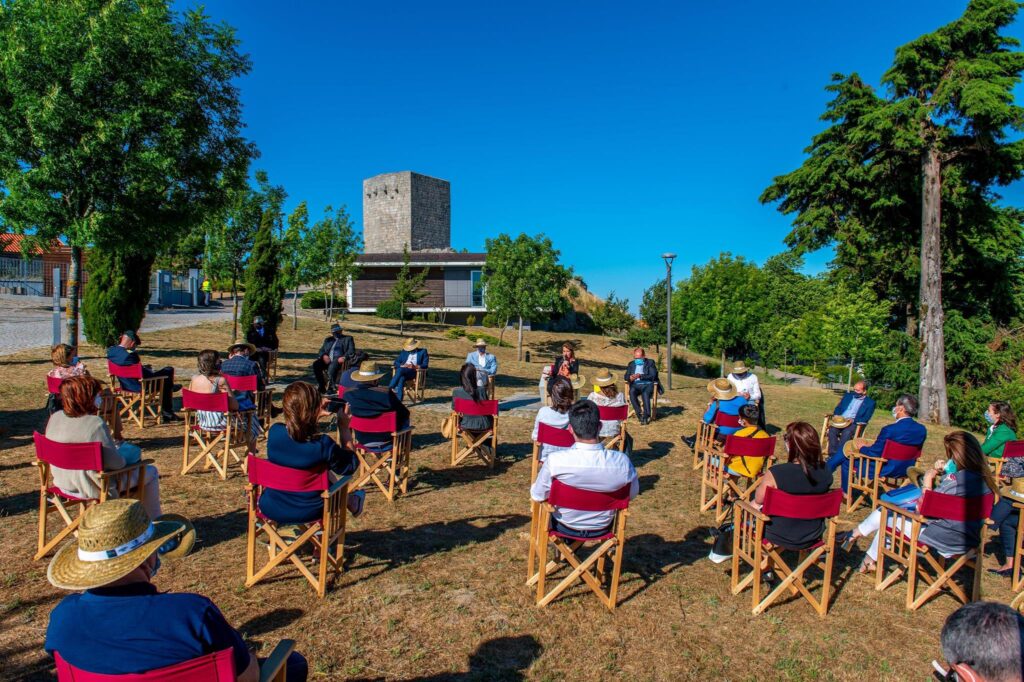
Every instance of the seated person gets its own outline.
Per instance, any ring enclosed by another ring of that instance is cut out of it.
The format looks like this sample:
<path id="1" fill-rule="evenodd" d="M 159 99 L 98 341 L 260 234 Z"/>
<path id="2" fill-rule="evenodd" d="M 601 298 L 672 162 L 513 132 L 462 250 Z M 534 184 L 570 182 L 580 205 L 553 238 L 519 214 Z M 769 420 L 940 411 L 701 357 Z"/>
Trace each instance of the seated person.
<path id="1" fill-rule="evenodd" d="M 318 417 L 328 414 L 322 409 L 322 400 L 315 387 L 305 382 L 299 381 L 291 384 L 285 389 L 283 399 L 284 423 L 273 424 L 269 430 L 267 440 L 267 459 L 274 464 L 300 470 L 321 470 L 326 466 L 334 476 L 341 477 L 354 473 L 359 464 L 353 452 L 338 445 L 330 435 L 318 433 Z M 263 491 L 259 500 L 259 508 L 264 515 L 278 523 L 297 524 L 310 522 L 321 518 L 323 511 L 323 500 L 319 492 L 289 492 L 267 488 Z"/>
<path id="2" fill-rule="evenodd" d="M 51 360 L 54 366 L 47 374 L 48 377 L 63 379 L 89 374 L 87 367 L 77 356 L 75 348 L 67 344 L 60 343 L 53 346 L 51 350 Z"/>
<path id="3" fill-rule="evenodd" d="M 259 365 L 251 359 L 255 348 L 252 344 L 245 342 L 240 342 L 231 345 L 228 350 L 228 358 L 221 363 L 220 370 L 221 374 L 236 377 L 256 376 L 257 382 L 257 389 L 262 390 L 266 388 L 266 381 L 265 376 Z M 251 393 L 244 392 L 239 395 L 245 395 L 252 399 Z"/>
<path id="4" fill-rule="evenodd" d="M 478 338 L 474 345 L 476 351 L 471 351 L 467 356 L 466 363 L 473 364 L 477 371 L 477 379 L 480 386 L 486 386 L 488 382 L 488 377 L 495 376 L 498 368 L 497 360 L 494 355 L 487 352 L 487 343 L 482 338 Z"/>
<path id="5" fill-rule="evenodd" d="M 1018 512 L 1012 502 L 1024 503 L 1024 458 L 1003 459 L 1000 478 L 1011 483 L 1011 487 L 1006 489 L 994 506 L 990 516 L 992 526 L 998 528 L 1002 549 L 1003 561 L 998 569 L 989 569 L 989 572 L 1009 578 L 1012 574 L 1014 551 L 1021 541 L 1019 537 Z M 1006 402 L 998 401 L 991 404 L 985 415 L 991 425 L 984 441 L 981 445 L 983 453 L 990 458 L 1002 458 L 1004 444 L 1015 439 L 1016 415 Z"/>
<path id="6" fill-rule="evenodd" d="M 237 681 L 259 681 L 258 661 L 239 634 L 227 622 L 217 607 L 206 597 L 191 593 L 158 591 L 152 580 L 160 567 L 162 551 L 185 530 L 186 524 L 172 520 L 151 522 L 136 500 L 110 500 L 87 509 L 77 537 L 60 548 L 51 562 L 46 576 L 55 587 L 76 592 L 65 597 L 51 612 L 44 647 L 49 654 L 57 653 L 73 667 L 95 674 L 110 675 L 139 674 L 174 665 L 226 649 L 232 649 Z M 287 679 L 305 681 L 308 667 L 300 654 L 293 654 L 287 661 Z"/>
<path id="7" fill-rule="evenodd" d="M 625 406 L 625 399 L 623 394 L 617 390 L 614 378 L 608 369 L 602 368 L 597 371 L 594 380 L 594 391 L 586 398 L 600 407 L 618 407 Z M 606 438 L 619 435 L 622 423 L 617 420 L 602 420 L 599 434 L 602 438 Z"/>
<path id="8" fill-rule="evenodd" d="M 206 348 L 198 354 L 197 361 L 198 374 L 194 375 L 189 385 L 189 391 L 207 394 L 224 393 L 228 394 L 228 408 L 232 411 L 256 409 L 251 399 L 246 400 L 245 406 L 239 401 L 220 372 L 220 359 L 218 351 Z M 196 410 L 196 425 L 206 431 L 224 431 L 227 426 L 227 414 L 220 412 Z M 248 448 L 250 452 L 255 452 L 255 442 L 259 427 L 254 413 L 244 426 L 249 443 Z"/>
<path id="9" fill-rule="evenodd" d="M 561 355 L 556 358 L 551 366 L 551 376 L 562 376 L 568 378 L 579 374 L 579 362 L 575 355 L 575 348 L 573 344 L 567 341 L 562 346 Z M 550 381 L 548 391 L 550 394 Z"/>
<path id="10" fill-rule="evenodd" d="M 987 461 L 976 438 L 971 434 L 961 431 L 955 431 L 944 437 L 944 445 L 948 460 L 936 462 L 936 467 L 927 471 L 920 480 L 922 490 L 934 490 L 939 493 L 964 497 L 978 497 L 996 491 L 997 487 Z M 919 536 L 920 542 L 945 557 L 962 554 L 978 545 L 983 522 L 964 522 L 945 519 L 930 519 L 923 527 Z M 861 565 L 860 573 L 873 573 L 877 559 L 881 520 L 881 509 L 876 509 L 852 531 L 843 534 L 837 538 L 844 548 L 850 548 L 858 538 L 873 535 L 871 544 Z M 911 532 L 911 523 L 904 518 L 904 532 L 908 537 Z M 938 476 L 943 476 L 941 481 L 936 487 L 935 482 Z"/>
<path id="11" fill-rule="evenodd" d="M 558 429 L 566 429 L 569 425 L 569 419 L 568 412 L 574 401 L 575 392 L 568 378 L 556 376 L 551 378 L 552 390 L 551 394 L 552 406 L 542 406 L 536 416 L 532 432 L 531 439 L 536 442 L 539 431 L 539 425 L 543 423 Z M 543 444 L 538 457 L 543 461 L 550 452 L 559 449 L 554 446 Z"/>
<path id="12" fill-rule="evenodd" d="M 77 376 L 90 376 L 87 366 L 77 357 L 77 349 L 67 344 L 60 343 L 51 348 L 51 360 L 54 366 L 48 373 L 48 377 L 57 378 L 62 380 Z M 111 398 L 111 391 L 107 388 L 102 388 L 96 400 L 99 413 L 108 423 L 111 427 L 114 440 L 119 443 L 122 439 L 122 421 L 119 407 L 116 401 Z M 60 393 L 51 395 L 48 404 L 48 415 L 61 410 Z"/>
<path id="13" fill-rule="evenodd" d="M 980 682 L 1018 682 L 1022 679 L 1021 644 L 1024 639 L 1024 617 L 1012 608 L 1003 604 L 992 602 L 978 601 L 963 605 L 947 618 L 941 632 L 942 656 L 951 667 L 941 679 Z"/>
<path id="14" fill-rule="evenodd" d="M 45 435 L 50 440 L 61 443 L 84 443 L 99 442 L 101 446 L 103 469 L 107 471 L 119 469 L 141 461 L 141 450 L 133 444 L 123 442 L 120 447 L 116 445 L 106 422 L 97 415 L 96 398 L 99 394 L 100 386 L 97 380 L 89 376 L 77 376 L 63 381 L 61 385 L 61 395 L 63 411 L 52 414 L 47 424 Z M 100 490 L 97 484 L 98 472 L 83 470 L 67 470 L 52 466 L 53 485 L 68 494 L 80 498 L 99 499 Z M 145 483 L 145 509 L 153 520 L 161 515 L 158 468 L 151 464 L 146 466 Z M 111 488 L 108 493 L 116 498 L 118 492 Z M 137 482 L 137 474 L 131 479 L 134 486 Z"/>
<path id="15" fill-rule="evenodd" d="M 174 384 L 174 368 L 166 367 L 155 371 L 148 365 L 142 365 L 142 378 L 166 377 L 162 384 L 161 407 L 164 422 L 180 421 L 181 417 L 173 412 L 173 394 L 179 387 Z M 129 366 L 141 363 L 140 357 L 134 350 L 142 343 L 138 333 L 128 329 L 121 336 L 118 344 L 107 349 L 107 358 L 111 363 L 121 366 Z M 117 378 L 123 391 L 140 392 L 142 387 L 136 379 Z"/>
<path id="16" fill-rule="evenodd" d="M 358 383 L 358 387 L 350 390 L 346 390 L 341 400 L 345 404 L 346 415 L 372 419 L 388 412 L 396 412 L 396 429 L 401 430 L 409 426 L 410 413 L 408 409 L 390 389 L 379 387 L 378 382 L 383 375 L 373 362 L 367 361 L 360 364 L 358 371 L 352 373 L 352 379 Z M 364 432 L 354 431 L 353 436 L 356 442 L 368 450 L 384 451 L 392 446 L 392 437 L 390 432 Z"/>
<path id="17" fill-rule="evenodd" d="M 277 351 L 280 344 L 275 330 L 268 327 L 261 316 L 254 316 L 252 326 L 247 333 L 246 341 L 253 346 L 254 350 L 250 355 L 251 360 L 258 364 L 264 376 L 267 376 L 267 367 L 270 351 Z"/>
<path id="18" fill-rule="evenodd" d="M 629 398 L 634 411 L 640 424 L 645 425 L 649 423 L 651 418 L 651 401 L 655 390 L 660 390 L 660 384 L 657 367 L 654 362 L 645 356 L 645 351 L 641 348 L 634 348 L 634 361 L 628 365 L 625 371 L 624 378 L 629 387 Z"/>
<path id="19" fill-rule="evenodd" d="M 995 401 L 990 404 L 983 416 L 990 426 L 981 445 L 983 453 L 989 458 L 1002 458 L 1005 444 L 1016 439 L 1015 431 L 1017 426 L 1014 410 L 1006 401 Z"/>
<path id="20" fill-rule="evenodd" d="M 405 343 L 401 352 L 394 362 L 394 371 L 393 376 L 389 384 L 389 388 L 395 391 L 400 401 L 404 399 L 404 388 L 406 381 L 414 381 L 419 368 L 427 369 L 429 365 L 429 357 L 427 349 L 421 347 L 417 339 L 408 339 Z"/>
<path id="21" fill-rule="evenodd" d="M 740 408 L 739 417 L 740 429 L 733 434 L 737 437 L 761 439 L 770 437 L 768 433 L 757 426 L 759 415 L 758 405 L 748 403 Z M 743 477 L 753 479 L 759 475 L 765 463 L 766 459 L 741 457 L 731 457 L 727 464 L 727 473 L 734 477 Z"/>
<path id="22" fill-rule="evenodd" d="M 707 389 L 712 395 L 702 419 L 703 423 L 710 424 L 714 423 L 715 417 L 720 410 L 722 414 L 738 416 L 742 407 L 749 402 L 742 396 L 738 395 L 732 383 L 725 378 L 719 378 L 708 383 Z M 724 443 L 726 435 L 731 435 L 739 431 L 740 427 L 724 426 L 719 426 L 715 436 L 716 441 Z M 692 449 L 695 448 L 697 435 L 682 438 L 683 442 Z"/>
<path id="23" fill-rule="evenodd" d="M 867 383 L 859 380 L 853 387 L 852 391 L 845 393 L 833 411 L 833 420 L 837 417 L 842 420 L 836 420 L 841 426 L 830 425 L 827 433 L 828 445 L 828 456 L 830 457 L 842 451 L 848 441 L 853 437 L 858 425 L 865 425 L 870 421 L 876 406 L 875 400 L 867 395 Z"/>
<path id="24" fill-rule="evenodd" d="M 321 393 L 328 393 L 329 385 L 338 386 L 338 377 L 345 368 L 355 366 L 365 354 L 356 351 L 353 337 L 342 334 L 342 327 L 335 322 L 331 327 L 331 335 L 325 338 L 319 350 L 318 355 L 312 366 Z"/>
<path id="25" fill-rule="evenodd" d="M 918 403 L 914 395 L 902 394 L 891 411 L 896 423 L 887 425 L 881 429 L 877 439 L 872 443 L 864 439 L 854 439 L 843 449 L 854 448 L 862 454 L 874 457 L 881 457 L 886 442 L 890 439 L 897 443 L 914 447 L 922 447 L 928 433 L 925 427 L 912 418 L 917 415 Z M 849 458 L 843 450 L 829 457 L 827 465 L 833 473 L 837 468 L 841 468 L 841 485 L 844 493 L 848 491 L 849 479 Z M 905 477 L 908 468 L 914 464 L 914 460 L 896 460 L 885 463 L 880 472 L 881 477 Z"/>
<path id="26" fill-rule="evenodd" d="M 460 385 L 454 389 L 452 394 L 454 407 L 454 399 L 472 400 L 475 404 L 486 399 L 486 388 L 478 384 L 476 368 L 472 364 L 466 363 L 460 368 Z M 462 430 L 477 434 L 489 431 L 493 425 L 493 418 L 488 415 L 463 415 L 459 425 Z"/>
<path id="27" fill-rule="evenodd" d="M 556 479 L 574 488 L 598 492 L 613 492 L 630 485 L 629 499 L 635 498 L 639 491 L 639 482 L 634 466 L 624 453 L 604 448 L 598 435 L 600 427 L 600 416 L 596 405 L 584 399 L 572 405 L 568 413 L 569 426 L 576 441 L 571 448 L 554 451 L 545 460 L 531 489 L 531 499 L 539 503 L 547 500 L 552 480 Z M 597 537 L 608 532 L 614 519 L 614 511 L 582 511 L 557 507 L 552 514 L 552 530 L 582 538 Z"/>

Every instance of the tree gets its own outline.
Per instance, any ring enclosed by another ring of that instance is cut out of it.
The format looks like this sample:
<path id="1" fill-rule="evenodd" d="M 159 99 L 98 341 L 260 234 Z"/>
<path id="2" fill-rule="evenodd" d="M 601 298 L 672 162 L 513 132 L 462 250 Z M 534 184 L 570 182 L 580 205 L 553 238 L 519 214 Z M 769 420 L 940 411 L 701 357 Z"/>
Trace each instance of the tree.
<path id="1" fill-rule="evenodd" d="M 297 329 L 298 291 L 300 286 L 309 282 L 305 261 L 304 249 L 308 246 L 309 238 L 308 209 L 306 201 L 302 201 L 288 217 L 288 227 L 280 243 L 281 271 L 281 282 L 286 291 L 292 291 L 293 329 Z"/>
<path id="2" fill-rule="evenodd" d="M 258 195 L 246 185 L 231 192 L 226 209 L 212 216 L 207 235 L 204 262 L 207 273 L 212 274 L 219 280 L 230 282 L 233 308 L 232 312 L 233 340 L 238 338 L 238 285 L 244 275 L 248 257 L 253 247 L 262 214 Z"/>
<path id="3" fill-rule="evenodd" d="M 403 263 L 397 275 L 391 292 L 390 301 L 399 305 L 400 333 L 404 335 L 404 324 L 407 306 L 420 302 L 427 295 L 428 291 L 425 286 L 425 282 L 429 274 L 429 268 L 424 268 L 413 276 L 410 270 L 410 253 L 407 245 L 403 249 Z"/>
<path id="4" fill-rule="evenodd" d="M 554 313 L 563 312 L 569 307 L 562 294 L 569 284 L 573 271 L 558 262 L 560 252 L 554 248 L 551 240 L 542 234 L 531 237 L 521 234 L 513 240 L 506 233 L 486 240 L 486 259 L 482 277 L 486 308 L 501 319 L 518 319 L 517 360 L 522 360 L 523 330 L 523 319 L 541 320 Z"/>
<path id="5" fill-rule="evenodd" d="M 953 291 L 955 308 L 977 308 L 999 317 L 1012 313 L 1021 296 L 994 298 L 990 290 L 1005 290 L 1006 285 L 986 288 L 984 282 L 997 274 L 1019 284 L 1024 243 L 1017 212 L 997 206 L 993 188 L 1024 177 L 1024 142 L 1009 139 L 1011 132 L 1024 130 L 1024 109 L 1014 104 L 1014 91 L 1024 71 L 1024 54 L 1014 49 L 1020 42 L 999 32 L 1015 20 L 1019 4 L 1013 0 L 971 0 L 962 17 L 897 49 L 892 67 L 882 77 L 887 96 L 879 97 L 856 76 L 835 75 L 830 90 L 837 94 L 824 115 L 833 125 L 815 138 L 803 167 L 774 181 L 761 197 L 765 201 L 781 200 L 780 211 L 797 214 L 789 241 L 806 249 L 834 241 L 851 243 L 845 250 L 868 254 L 876 242 L 888 247 L 874 250 L 879 259 L 916 260 L 919 287 L 916 311 L 907 306 L 907 329 L 913 329 L 916 314 L 920 346 L 919 383 L 921 413 L 928 421 L 949 424 L 945 354 L 943 293 Z M 950 286 L 949 277 L 973 279 L 962 287 Z M 956 275 L 950 270 L 949 252 L 955 253 Z M 894 264 L 887 262 L 882 271 L 892 271 Z"/>
<path id="6" fill-rule="evenodd" d="M 358 276 L 359 268 L 356 264 L 356 260 L 362 250 L 362 240 L 355 231 L 344 206 L 335 211 L 331 206 L 326 206 L 323 218 L 313 225 L 303 248 L 303 269 L 306 273 L 307 283 L 322 285 L 326 294 L 330 295 L 328 306 L 325 310 L 325 315 L 329 318 L 333 316 L 336 289 L 339 285 L 344 287 Z"/>
<path id="7" fill-rule="evenodd" d="M 82 309 L 85 336 L 92 343 L 102 347 L 107 347 L 116 344 L 124 330 L 138 330 L 144 317 L 150 296 L 150 277 L 154 257 L 108 248 L 96 248 L 89 251 L 88 260 L 90 279 L 83 298 Z"/>
<path id="8" fill-rule="evenodd" d="M 636 320 L 628 308 L 628 299 L 618 299 L 613 290 L 606 300 L 600 303 L 591 314 L 594 324 L 605 334 L 622 334 L 635 325 Z"/>
<path id="9" fill-rule="evenodd" d="M 652 338 L 651 343 L 656 346 L 656 351 L 660 353 L 660 342 L 667 339 L 667 308 L 669 301 L 667 290 L 667 282 L 665 278 L 660 278 L 643 292 L 642 299 L 639 309 L 640 316 L 650 333 L 644 338 Z M 678 330 L 678 321 L 674 326 L 673 333 Z"/>
<path id="10" fill-rule="evenodd" d="M 79 285 L 84 247 L 124 249 L 147 258 L 161 251 L 171 236 L 190 231 L 225 201 L 224 177 L 239 173 L 256 150 L 241 135 L 241 107 L 235 81 L 250 70 L 249 59 L 238 52 L 238 42 L 230 26 L 211 23 L 200 9 L 177 14 L 165 0 L 114 2 L 107 0 L 9 0 L 0 4 L 0 221 L 43 246 L 62 236 L 72 249 L 68 280 L 68 343 L 78 343 Z"/>
<path id="11" fill-rule="evenodd" d="M 827 312 L 822 317 L 822 326 L 823 344 L 830 356 L 835 358 L 842 357 L 848 358 L 848 387 L 852 382 L 855 361 L 863 362 L 874 357 L 879 352 L 885 333 L 885 326 L 887 315 L 886 305 L 875 300 L 873 293 L 867 286 L 855 291 L 844 284 L 834 288 L 832 296 L 827 306 Z"/>
<path id="12" fill-rule="evenodd" d="M 276 217 L 274 208 L 269 207 L 264 211 L 260 227 L 256 235 L 252 251 L 245 271 L 245 293 L 241 325 L 245 330 L 251 326 L 253 318 L 257 316 L 263 317 L 265 325 L 271 333 L 276 332 L 282 318 L 281 309 L 285 289 L 280 275 L 279 246 L 274 233 Z"/>

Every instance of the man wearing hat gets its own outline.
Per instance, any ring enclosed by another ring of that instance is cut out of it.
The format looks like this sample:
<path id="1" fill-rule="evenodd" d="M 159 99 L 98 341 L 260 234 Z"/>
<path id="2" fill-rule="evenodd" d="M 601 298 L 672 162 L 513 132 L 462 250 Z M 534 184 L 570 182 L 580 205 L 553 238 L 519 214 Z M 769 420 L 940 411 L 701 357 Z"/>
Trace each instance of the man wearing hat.
<path id="1" fill-rule="evenodd" d="M 143 378 L 165 377 L 166 379 L 162 384 L 161 409 L 164 422 L 182 421 L 180 417 L 173 412 L 173 393 L 182 387 L 174 383 L 174 369 L 168 366 L 158 370 L 154 370 L 148 365 L 143 365 L 142 370 Z M 107 349 L 107 358 L 111 363 L 121 366 L 129 366 L 142 363 L 135 349 L 142 344 L 137 331 L 127 330 L 122 333 L 118 344 Z M 141 392 L 141 386 L 138 380 L 118 377 L 119 382 L 123 390 L 134 392 Z"/>
<path id="2" fill-rule="evenodd" d="M 422 347 L 417 339 L 412 338 L 406 340 L 400 353 L 394 362 L 394 371 L 393 376 L 389 384 L 389 388 L 395 391 L 400 402 L 404 399 L 404 386 L 406 381 L 415 379 L 418 368 L 428 369 L 429 363 L 429 357 L 427 349 Z"/>
<path id="3" fill-rule="evenodd" d="M 325 338 L 319 350 L 317 359 L 313 362 L 312 367 L 321 393 L 327 393 L 330 385 L 338 386 L 338 376 L 346 367 L 355 365 L 356 350 L 353 338 L 342 333 L 342 329 L 339 324 L 335 323 L 330 327 L 331 335 Z"/>
<path id="4" fill-rule="evenodd" d="M 159 592 L 152 582 L 163 559 L 186 555 L 195 537 L 186 519 L 168 515 L 151 522 L 138 500 L 113 499 L 86 509 L 76 539 L 64 544 L 48 566 L 47 578 L 56 587 L 77 592 L 64 598 L 51 613 L 44 646 L 48 653 L 57 653 L 73 667 L 92 673 L 111 675 L 139 674 L 184 662 L 218 651 L 232 649 L 237 680 L 258 680 L 258 662 L 237 631 L 230 626 L 214 603 L 200 594 Z M 306 662 L 300 655 L 288 660 L 288 679 L 306 679 Z"/>
<path id="5" fill-rule="evenodd" d="M 863 381 L 859 381 L 853 386 L 853 390 L 845 393 L 835 408 L 829 422 L 829 427 L 827 432 L 828 444 L 828 453 L 830 457 L 843 450 L 846 444 L 853 436 L 858 426 L 866 425 L 870 421 L 876 406 L 876 402 L 866 394 L 867 384 Z"/>
<path id="6" fill-rule="evenodd" d="M 264 375 L 266 375 L 270 351 L 278 350 L 280 344 L 275 330 L 268 328 L 262 316 L 254 316 L 252 323 L 252 327 L 247 333 L 246 340 L 256 349 L 250 354 L 250 359 L 259 365 Z"/>
<path id="7" fill-rule="evenodd" d="M 228 358 L 221 363 L 221 374 L 239 377 L 256 376 L 258 390 L 263 390 L 266 384 L 265 376 L 259 365 L 249 359 L 256 350 L 252 343 L 240 342 L 230 346 L 228 350 Z M 236 397 L 240 402 L 240 409 L 247 409 L 241 407 L 241 401 L 247 400 L 249 404 L 254 404 L 255 398 L 250 391 L 236 392 Z M 271 404 L 271 416 L 275 417 L 281 411 Z"/>
<path id="8" fill-rule="evenodd" d="M 741 408 L 749 403 L 744 396 L 738 394 L 735 388 L 727 378 L 719 378 L 708 383 L 707 388 L 712 397 L 702 418 L 703 422 L 707 424 L 714 423 L 715 416 L 720 413 L 739 417 Z M 715 438 L 724 442 L 725 436 L 735 434 L 742 427 L 736 426 L 719 426 Z M 692 436 L 682 438 L 683 442 L 692 449 L 696 446 L 696 433 Z"/>
<path id="9" fill-rule="evenodd" d="M 346 390 L 341 400 L 347 407 L 347 413 L 351 416 L 374 418 L 388 412 L 396 412 L 396 427 L 400 430 L 408 426 L 410 414 L 407 408 L 392 390 L 378 386 L 379 379 L 384 376 L 372 361 L 363 361 L 356 370 L 351 373 L 351 379 L 358 384 L 357 388 Z M 375 432 L 369 433 L 354 431 L 353 435 L 360 444 L 371 449 L 378 446 L 391 445 L 392 440 L 389 432 Z"/>
<path id="10" fill-rule="evenodd" d="M 651 400 L 655 390 L 660 387 L 660 382 L 657 367 L 654 362 L 646 357 L 645 352 L 642 348 L 634 348 L 634 359 L 625 369 L 624 379 L 629 387 L 629 399 L 635 413 L 641 425 L 645 425 L 650 422 L 651 414 Z"/>
<path id="11" fill-rule="evenodd" d="M 488 377 L 496 375 L 498 367 L 496 358 L 493 354 L 487 353 L 487 344 L 484 339 L 478 338 L 474 344 L 475 350 L 470 352 L 467 356 L 466 363 L 473 365 L 477 373 L 477 383 L 481 386 L 486 386 L 488 381 Z"/>
<path id="12" fill-rule="evenodd" d="M 731 373 L 727 377 L 730 383 L 735 387 L 737 394 L 743 396 L 748 402 L 757 404 L 759 413 L 757 422 L 757 426 L 763 430 L 765 426 L 764 397 L 760 388 L 758 379 L 746 366 L 744 361 L 738 361 L 734 363 Z"/>

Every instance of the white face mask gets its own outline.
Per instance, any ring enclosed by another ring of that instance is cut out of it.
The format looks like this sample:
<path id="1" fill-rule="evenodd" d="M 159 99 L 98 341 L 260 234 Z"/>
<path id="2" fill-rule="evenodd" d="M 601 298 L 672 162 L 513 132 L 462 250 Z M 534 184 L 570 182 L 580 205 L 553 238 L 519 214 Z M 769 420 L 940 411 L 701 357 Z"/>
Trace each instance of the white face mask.
<path id="1" fill-rule="evenodd" d="M 891 411 L 892 417 L 895 418 L 893 419 L 898 418 L 897 409 L 899 408 L 894 407 Z"/>

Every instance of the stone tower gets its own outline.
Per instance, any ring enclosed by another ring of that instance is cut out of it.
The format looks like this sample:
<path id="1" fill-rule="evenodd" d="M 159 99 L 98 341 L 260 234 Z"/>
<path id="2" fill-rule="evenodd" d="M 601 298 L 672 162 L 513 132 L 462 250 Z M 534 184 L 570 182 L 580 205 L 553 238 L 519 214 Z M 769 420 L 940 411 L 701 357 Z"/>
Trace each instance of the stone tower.
<path id="1" fill-rule="evenodd" d="M 439 251 L 450 250 L 450 182 L 408 171 L 379 174 L 363 181 L 363 214 L 365 253 L 400 253 L 407 244 L 411 251 Z"/>

